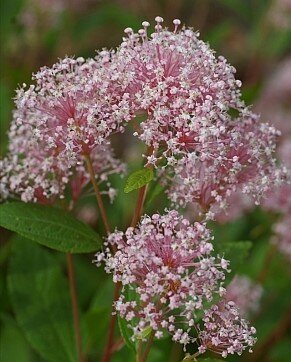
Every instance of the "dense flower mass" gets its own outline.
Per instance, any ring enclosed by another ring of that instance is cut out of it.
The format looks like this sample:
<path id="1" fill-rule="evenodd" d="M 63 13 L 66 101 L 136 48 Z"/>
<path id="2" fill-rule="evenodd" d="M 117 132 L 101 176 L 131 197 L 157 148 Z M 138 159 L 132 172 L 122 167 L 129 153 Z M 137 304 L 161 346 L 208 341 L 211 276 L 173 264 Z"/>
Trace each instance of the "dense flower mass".
<path id="1" fill-rule="evenodd" d="M 21 200 L 25 202 L 32 202 L 51 203 L 57 198 L 64 198 L 65 191 L 68 190 L 73 201 L 75 201 L 80 197 L 81 193 L 90 180 L 90 177 L 85 167 L 85 162 L 83 157 L 79 157 L 76 167 L 66 168 L 59 161 L 39 146 L 34 147 L 33 143 L 29 143 L 24 139 L 21 147 L 23 147 L 23 152 L 13 152 L 0 162 L 1 173 L 0 192 L 0 199 L 4 200 L 10 197 L 15 197 L 20 196 Z M 126 168 L 124 164 L 114 157 L 112 149 L 109 145 L 102 145 L 95 148 L 91 153 L 92 162 L 97 182 L 106 184 L 103 192 L 107 194 L 112 201 L 117 191 L 111 186 L 108 178 L 113 172 L 121 175 L 125 173 Z"/>
<path id="2" fill-rule="evenodd" d="M 224 123 L 229 108 L 241 109 L 243 105 L 239 98 L 240 94 L 239 87 L 241 82 L 234 79 L 234 68 L 229 65 L 223 57 L 215 58 L 213 51 L 202 41 L 198 39 L 198 34 L 191 29 L 184 28 L 178 31 L 179 20 L 174 20 L 175 28 L 173 32 L 161 26 L 163 19 L 157 16 L 156 32 L 151 35 L 151 40 L 147 35 L 148 22 L 143 22 L 144 27 L 136 35 L 130 27 L 125 30 L 128 36 L 117 51 L 117 58 L 124 67 L 130 77 L 128 92 L 133 96 L 133 103 L 138 111 L 146 113 L 146 120 L 140 124 L 140 131 L 136 134 L 149 145 L 153 145 L 157 148 L 162 145 L 166 148 L 165 155 L 195 149 L 197 145 L 206 143 L 211 137 L 218 137 L 224 130 Z"/>
<path id="3" fill-rule="evenodd" d="M 108 142 L 108 137 L 114 133 L 123 131 L 125 125 L 136 116 L 142 116 L 144 120 L 139 124 L 137 119 L 134 124 L 135 134 L 153 150 L 147 157 L 148 163 L 155 165 L 166 183 L 166 191 L 174 206 L 195 205 L 199 212 L 211 218 L 227 205 L 227 200 L 239 187 L 243 193 L 254 195 L 257 201 L 280 177 L 273 155 L 277 130 L 259 122 L 259 118 L 244 106 L 239 90 L 241 82 L 235 79 L 235 69 L 229 65 L 223 57 L 217 57 L 207 44 L 200 40 L 197 33 L 184 27 L 179 30 L 180 20 L 174 19 L 174 31 L 162 27 L 163 18 L 157 17 L 155 30 L 150 39 L 147 34 L 149 23 L 143 21 L 143 27 L 136 35 L 131 28 L 124 29 L 127 35 L 116 51 L 102 51 L 94 59 L 68 58 L 61 60 L 50 68 L 45 67 L 33 76 L 36 84 L 17 91 L 15 116 L 10 133 L 10 154 L 8 163 L 21 172 L 21 179 L 30 178 L 37 173 L 35 187 L 26 182 L 28 189 L 20 191 L 25 201 L 35 199 L 35 194 L 44 191 L 44 197 L 61 193 L 73 169 L 82 164 L 84 155 L 91 155 Z M 17 191 L 14 184 L 7 187 Z M 19 179 L 16 184 L 24 184 Z"/>
<path id="4" fill-rule="evenodd" d="M 239 310 L 240 314 L 246 317 L 251 313 L 257 311 L 259 307 L 259 303 L 263 292 L 262 286 L 252 281 L 249 277 L 240 275 L 236 275 L 229 285 L 228 285 L 226 289 L 225 300 L 235 303 Z"/>
<path id="5" fill-rule="evenodd" d="M 144 216 L 137 228 L 128 228 L 126 232 L 116 232 L 110 235 L 105 253 L 98 253 L 95 258 L 98 265 L 102 259 L 105 259 L 106 271 L 113 274 L 114 283 L 121 282 L 124 288 L 122 293 L 115 305 L 116 311 L 124 318 L 131 323 L 135 338 L 142 336 L 144 330 L 150 328 L 154 331 L 157 338 L 161 338 L 166 330 L 173 336 L 173 340 L 185 345 L 196 339 L 191 334 L 191 330 L 195 325 L 196 312 L 202 309 L 205 301 L 211 301 L 216 293 L 222 293 L 224 289 L 219 286 L 224 278 L 224 272 L 228 267 L 228 260 L 210 255 L 213 249 L 209 232 L 203 224 L 197 223 L 192 225 L 175 211 L 169 211 L 163 216 L 156 214 L 151 217 Z M 113 255 L 109 248 L 110 244 L 116 246 L 117 252 Z M 133 290 L 138 297 L 130 299 L 128 291 Z"/>
<path id="6" fill-rule="evenodd" d="M 213 216 L 226 206 L 228 198 L 239 189 L 244 194 L 251 196 L 258 202 L 271 186 L 280 182 L 281 172 L 277 167 L 273 156 L 276 146 L 276 139 L 277 131 L 273 128 L 260 123 L 256 115 L 249 113 L 246 117 L 235 119 L 226 128 L 224 137 L 219 140 L 213 138 L 213 142 L 206 148 L 197 152 L 190 152 L 177 161 L 170 176 L 171 186 L 168 191 L 169 196 L 173 203 L 184 206 L 190 203 L 194 204 L 204 213 L 208 213 L 209 218 Z"/>
<path id="7" fill-rule="evenodd" d="M 44 67 L 33 76 L 37 85 L 32 85 L 25 91 L 25 86 L 17 91 L 16 108 L 9 134 L 9 153 L 7 157 L 2 163 L 2 173 L 1 190 L 2 198 L 11 194 L 20 195 L 23 201 L 45 201 L 56 196 L 63 196 L 66 185 L 72 180 L 72 196 L 75 200 L 80 190 L 88 181 L 88 175 L 84 167 L 84 158 L 89 155 L 92 160 L 94 170 L 100 180 L 107 181 L 107 176 L 112 172 L 123 173 L 124 165 L 113 157 L 112 150 L 106 138 L 113 133 L 123 130 L 122 123 L 130 118 L 130 112 L 127 106 L 127 96 L 114 81 L 114 66 L 109 64 L 110 54 L 105 51 L 98 55 L 96 59 L 66 58 L 58 62 L 51 68 Z M 113 189 L 109 189 L 110 195 L 114 196 Z"/>
<path id="8" fill-rule="evenodd" d="M 162 27 L 163 18 L 157 17 L 156 31 L 148 39 L 147 30 L 149 23 L 143 22 L 144 27 L 136 35 L 130 27 L 125 30 L 128 36 L 117 51 L 116 56 L 129 76 L 127 91 L 138 114 L 143 114 L 145 119 L 141 122 L 135 134 L 149 146 L 153 147 L 153 153 L 148 156 L 148 162 L 156 165 L 162 164 L 166 179 L 170 179 L 169 197 L 175 205 L 185 206 L 192 202 L 199 207 L 202 213 L 209 212 L 209 216 L 214 216 L 211 207 L 225 207 L 226 199 L 239 188 L 255 197 L 257 202 L 270 185 L 280 178 L 276 168 L 273 154 L 278 133 L 274 128 L 260 122 L 259 117 L 249 110 L 241 99 L 240 88 L 241 82 L 235 79 L 235 69 L 229 65 L 223 57 L 216 58 L 214 52 L 198 36 L 192 29 L 183 28 L 179 30 L 180 20 L 174 20 L 174 32 Z"/>
<path id="9" fill-rule="evenodd" d="M 103 51 L 94 59 L 85 60 L 81 58 L 74 59 L 68 58 L 61 60 L 50 68 L 44 67 L 32 77 L 36 81 L 36 85 L 31 85 L 26 91 L 25 87 L 18 90 L 15 103 L 17 108 L 15 116 L 15 125 L 18 129 L 22 127 L 30 127 L 36 141 L 41 143 L 56 157 L 60 158 L 69 166 L 75 163 L 79 154 L 87 154 L 98 145 L 103 144 L 105 139 L 114 132 L 123 130 L 122 123 L 131 118 L 127 100 L 128 96 L 121 88 L 118 82 L 114 81 L 116 76 L 114 62 L 110 62 L 110 52 Z"/>
<path id="10" fill-rule="evenodd" d="M 256 343 L 256 338 L 253 336 L 256 332 L 255 328 L 249 326 L 248 322 L 240 317 L 239 312 L 234 303 L 230 301 L 228 302 L 222 300 L 222 301 L 214 305 L 204 313 L 203 322 L 203 329 L 199 334 L 200 344 L 199 351 L 202 353 L 209 350 L 222 355 L 222 357 L 227 357 L 227 355 L 236 353 L 240 355 L 247 347 L 251 353 L 251 347 Z"/>
<path id="11" fill-rule="evenodd" d="M 173 208 L 188 207 L 188 216 L 195 209 L 195 219 L 203 220 L 192 224 L 175 210 L 166 211 L 164 215 L 143 216 L 137 226 L 110 234 L 107 217 L 103 217 L 108 234 L 103 251 L 96 254 L 95 264 L 104 263 L 106 272 L 113 274 L 113 281 L 123 288 L 114 304 L 115 312 L 125 319 L 132 331 L 132 340 L 145 340 L 149 334 L 158 339 L 168 332 L 174 341 L 185 345 L 196 342 L 199 346 L 197 354 L 210 350 L 224 357 L 253 346 L 255 329 L 239 316 L 239 311 L 244 315 L 256 310 L 262 289 L 245 277 L 235 277 L 226 290 L 223 286 L 225 273 L 229 271 L 229 261 L 214 253 L 211 234 L 206 225 L 206 219 L 220 217 L 230 199 L 244 195 L 251 196 L 258 202 L 261 196 L 268 195 L 270 188 L 279 185 L 283 174 L 273 156 L 279 131 L 262 122 L 241 100 L 240 81 L 235 79 L 235 69 L 222 57 L 217 57 L 192 29 L 180 28 L 180 21 L 175 18 L 173 32 L 161 26 L 163 19 L 156 16 L 155 32 L 149 37 L 147 33 L 150 24 L 146 21 L 136 35 L 131 28 L 124 29 L 126 34 L 120 47 L 112 51 L 102 50 L 94 59 L 64 58 L 50 68 L 45 67 L 33 76 L 35 84 L 28 87 L 24 86 L 17 91 L 13 120 L 9 133 L 9 153 L 1 163 L 0 197 L 20 197 L 23 202 L 52 203 L 58 199 L 67 197 L 71 206 L 80 196 L 92 178 L 102 217 L 105 212 L 99 195 L 106 192 L 112 201 L 116 192 L 110 185 L 109 177 L 112 173 L 125 174 L 125 165 L 115 158 L 110 139 L 113 134 L 122 132 L 130 122 L 134 126 L 134 133 L 148 148 L 145 166 L 156 168 L 155 177 L 162 181 Z M 290 184 L 273 189 L 269 207 L 285 215 L 276 226 L 277 235 L 287 241 L 286 251 L 291 255 L 289 237 L 285 222 L 290 222 Z M 79 218 L 89 223 L 96 223 L 94 209 L 79 209 Z M 142 210 L 145 194 L 140 193 L 136 207 Z M 281 149 L 282 157 L 288 158 L 290 146 Z M 97 183 L 106 183 L 99 193 Z"/>

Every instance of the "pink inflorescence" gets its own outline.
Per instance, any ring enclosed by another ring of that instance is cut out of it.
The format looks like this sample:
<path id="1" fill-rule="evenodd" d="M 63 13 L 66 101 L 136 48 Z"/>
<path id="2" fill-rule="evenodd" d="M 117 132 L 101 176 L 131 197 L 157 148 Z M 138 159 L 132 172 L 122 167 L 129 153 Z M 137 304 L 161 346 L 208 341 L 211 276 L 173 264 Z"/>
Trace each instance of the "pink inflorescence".
<path id="1" fill-rule="evenodd" d="M 127 95 L 116 80 L 114 62 L 110 62 L 110 52 L 103 51 L 94 59 L 85 60 L 81 58 L 74 59 L 68 58 L 61 60 L 50 68 L 45 67 L 35 74 L 33 78 L 37 84 L 31 86 L 26 90 L 22 88 L 18 90 L 15 103 L 17 107 L 16 122 L 17 127 L 27 126 L 31 127 L 36 141 L 44 143 L 47 150 L 51 151 L 55 157 L 59 157 L 69 165 L 74 165 L 79 155 L 87 154 L 98 145 L 103 144 L 105 139 L 112 134 L 123 130 L 122 123 L 131 119 Z"/>
<path id="2" fill-rule="evenodd" d="M 222 300 L 217 304 L 214 305 L 204 313 L 204 317 L 202 318 L 203 324 L 203 330 L 199 332 L 199 337 L 200 343 L 199 352 L 203 354 L 206 350 L 210 350 L 221 355 L 225 358 L 230 354 L 236 353 L 240 355 L 244 349 L 249 348 L 249 351 L 252 352 L 251 347 L 256 343 L 256 338 L 253 336 L 256 332 L 255 328 L 249 326 L 248 322 L 240 317 L 238 308 L 236 306 L 234 302 Z"/>
<path id="3" fill-rule="evenodd" d="M 180 20 L 174 20 L 174 32 L 162 27 L 163 18 L 157 16 L 155 32 L 148 38 L 147 29 L 150 23 L 144 22 L 143 27 L 136 35 L 130 27 L 125 30 L 127 35 L 115 55 L 128 74 L 128 85 L 127 90 L 137 113 L 142 114 L 144 118 L 135 134 L 148 145 L 153 147 L 153 153 L 148 156 L 148 162 L 159 166 L 163 181 L 170 180 L 168 194 L 174 205 L 183 206 L 193 203 L 200 208 L 201 213 L 213 216 L 212 208 L 225 207 L 227 198 L 239 188 L 255 197 L 257 202 L 269 186 L 280 179 L 273 156 L 276 139 L 279 133 L 274 128 L 260 122 L 259 117 L 250 111 L 241 99 L 240 88 L 241 82 L 235 79 L 235 69 L 227 63 L 223 57 L 216 58 L 213 51 L 198 36 L 193 30 L 184 27 L 179 30 Z"/>
<path id="4" fill-rule="evenodd" d="M 239 310 L 240 314 L 246 317 L 250 314 L 257 311 L 259 308 L 259 304 L 263 291 L 262 286 L 252 281 L 249 277 L 241 275 L 236 275 L 226 289 L 226 293 L 224 298 L 228 301 L 235 303 Z"/>
<path id="5" fill-rule="evenodd" d="M 89 155 L 92 160 L 94 170 L 100 180 L 107 181 L 107 176 L 113 172 L 120 173 L 124 172 L 124 165 L 113 157 L 113 153 L 107 138 L 113 133 L 123 131 L 122 123 L 130 118 L 130 113 L 127 100 L 127 95 L 115 81 L 114 65 L 109 62 L 110 54 L 104 50 L 95 59 L 65 58 L 57 63 L 51 68 L 44 67 L 32 78 L 37 82 L 26 90 L 25 87 L 18 90 L 15 102 L 16 108 L 9 134 L 9 153 L 7 157 L 2 163 L 3 175 L 1 183 L 1 190 L 2 198 L 10 194 L 19 194 L 23 201 L 40 201 L 44 202 L 56 196 L 63 196 L 66 185 L 72 180 L 72 191 L 74 200 L 82 186 L 87 184 L 89 177 L 84 167 L 85 157 Z M 109 189 L 109 195 L 114 196 L 113 189 Z"/>
<path id="6" fill-rule="evenodd" d="M 97 265 L 104 259 L 106 266 L 106 271 L 113 274 L 114 283 L 121 282 L 123 290 L 119 299 L 115 304 L 116 311 L 131 324 L 133 331 L 133 338 L 142 338 L 144 331 L 150 329 L 154 331 L 157 338 L 161 338 L 166 330 L 172 335 L 173 340 L 185 345 L 196 340 L 193 336 L 193 328 L 195 331 L 195 319 L 197 311 L 203 309 L 205 301 L 212 301 L 214 294 L 222 294 L 225 289 L 221 287 L 221 283 L 224 278 L 224 271 L 228 269 L 228 261 L 222 258 L 211 256 L 213 248 L 209 231 L 204 224 L 196 223 L 192 225 L 175 211 L 170 211 L 163 215 L 154 214 L 152 217 L 144 216 L 141 221 L 139 226 L 135 228 L 129 227 L 125 233 L 117 231 L 109 236 L 105 252 L 96 254 Z M 115 246 L 118 250 L 114 255 L 110 252 L 110 246 Z M 130 299 L 130 292 L 134 293 L 134 297 Z"/>

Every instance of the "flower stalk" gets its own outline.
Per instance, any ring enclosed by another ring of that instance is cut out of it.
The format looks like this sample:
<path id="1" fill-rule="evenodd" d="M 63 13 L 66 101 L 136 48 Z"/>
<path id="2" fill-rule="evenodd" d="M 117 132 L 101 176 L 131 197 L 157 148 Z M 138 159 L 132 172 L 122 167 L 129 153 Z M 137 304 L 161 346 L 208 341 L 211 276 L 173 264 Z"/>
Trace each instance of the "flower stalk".
<path id="1" fill-rule="evenodd" d="M 67 266 L 69 283 L 72 307 L 73 321 L 75 334 L 76 346 L 77 348 L 78 362 L 84 362 L 84 359 L 82 349 L 82 344 L 81 333 L 79 315 L 78 307 L 77 294 L 76 287 L 75 272 L 73 262 L 72 254 L 68 253 L 67 254 Z"/>
<path id="2" fill-rule="evenodd" d="M 87 169 L 90 175 L 90 179 L 94 189 L 97 201 L 101 216 L 105 229 L 108 235 L 110 232 L 110 228 L 109 223 L 104 205 L 100 192 L 98 184 L 96 180 L 94 171 L 91 158 L 89 154 L 87 154 L 86 156 L 85 154 L 85 159 L 87 167 Z"/>

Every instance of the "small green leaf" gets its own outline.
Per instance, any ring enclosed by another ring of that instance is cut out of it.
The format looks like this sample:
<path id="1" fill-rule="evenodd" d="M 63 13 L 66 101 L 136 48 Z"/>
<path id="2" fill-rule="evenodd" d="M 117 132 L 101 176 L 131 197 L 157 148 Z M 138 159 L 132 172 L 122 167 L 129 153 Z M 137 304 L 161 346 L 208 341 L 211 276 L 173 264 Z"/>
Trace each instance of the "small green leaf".
<path id="1" fill-rule="evenodd" d="M 118 317 L 118 324 L 120 331 L 121 335 L 123 338 L 127 346 L 134 352 L 135 352 L 135 345 L 133 341 L 131 339 L 131 334 L 130 330 L 127 325 L 128 322 L 119 316 Z"/>
<path id="2" fill-rule="evenodd" d="M 63 275 L 60 265 L 50 252 L 36 243 L 32 243 L 28 240 L 20 236 L 16 236 L 13 241 L 12 254 L 10 260 L 8 271 L 8 289 L 10 298 L 17 321 L 31 345 L 45 360 L 53 362 L 77 362 L 74 337 L 70 298 L 69 297 L 69 286 Z"/>
<path id="3" fill-rule="evenodd" d="M 149 326 L 145 328 L 142 332 L 140 337 L 142 338 L 140 339 L 143 339 L 147 337 L 152 331 L 152 328 Z"/>
<path id="4" fill-rule="evenodd" d="M 133 172 L 128 178 L 126 182 L 126 184 L 124 190 L 125 193 L 128 193 L 136 189 L 138 189 L 147 184 L 153 179 L 154 175 L 153 170 L 150 168 L 144 168 L 144 169 Z"/>
<path id="5" fill-rule="evenodd" d="M 53 249 L 64 252 L 77 253 L 84 253 L 96 251 L 100 247 L 101 243 L 99 235 L 91 228 L 87 225 L 76 219 L 68 212 L 53 207 L 36 204 L 17 202 L 13 202 L 0 205 L 0 226 L 17 233 L 27 238 Z"/>

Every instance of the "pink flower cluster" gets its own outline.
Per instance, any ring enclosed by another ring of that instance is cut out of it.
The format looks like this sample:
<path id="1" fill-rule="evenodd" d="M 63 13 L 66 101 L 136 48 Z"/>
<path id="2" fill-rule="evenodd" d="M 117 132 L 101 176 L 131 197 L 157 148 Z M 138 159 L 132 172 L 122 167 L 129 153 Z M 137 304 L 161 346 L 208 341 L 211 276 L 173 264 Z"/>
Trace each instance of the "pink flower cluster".
<path id="1" fill-rule="evenodd" d="M 275 143 L 278 133 L 274 128 L 260 122 L 259 117 L 246 108 L 241 98 L 240 89 L 241 82 L 235 79 L 235 69 L 229 65 L 223 57 L 216 58 L 213 51 L 198 36 L 192 29 L 183 28 L 178 30 L 180 20 L 174 20 L 174 32 L 162 27 L 163 18 L 157 17 L 156 33 L 151 34 L 151 40 L 146 33 L 149 23 L 145 22 L 136 35 L 130 27 L 126 29 L 127 36 L 116 53 L 117 58 L 129 75 L 128 92 L 131 96 L 133 104 L 138 114 L 143 114 L 144 118 L 135 134 L 149 146 L 153 146 L 153 154 L 148 156 L 148 163 L 165 166 L 159 167 L 161 176 L 169 187 L 168 194 L 174 206 L 185 206 L 192 203 L 208 216 L 213 217 L 213 208 L 225 207 L 227 198 L 238 189 L 255 197 L 257 202 L 270 186 L 281 179 L 274 160 Z"/>
<path id="2" fill-rule="evenodd" d="M 121 295 L 115 305 L 116 311 L 127 321 L 133 330 L 133 339 L 143 339 L 145 331 L 152 330 L 157 338 L 161 338 L 166 331 L 171 334 L 174 341 L 186 345 L 198 340 L 195 334 L 198 328 L 197 321 L 197 314 L 205 309 L 205 303 L 212 301 L 215 295 L 224 295 L 224 289 L 221 284 L 225 277 L 224 273 L 228 270 L 229 262 L 221 257 L 212 255 L 213 248 L 210 233 L 204 224 L 196 222 L 193 226 L 177 212 L 172 210 L 163 215 L 154 214 L 152 217 L 144 216 L 141 221 L 139 226 L 135 228 L 129 227 L 125 233 L 117 231 L 109 236 L 105 251 L 96 255 L 96 262 L 99 266 L 101 261 L 105 261 L 105 270 L 109 273 L 113 273 L 113 279 L 115 283 L 119 282 L 124 286 Z M 117 250 L 113 255 L 111 251 L 110 246 L 115 246 Z"/>
<path id="3" fill-rule="evenodd" d="M 106 182 L 110 199 L 115 195 L 108 178 L 111 173 L 123 174 L 125 166 L 114 157 L 109 138 L 114 134 L 122 132 L 129 122 L 134 121 L 135 135 L 153 151 L 147 157 L 147 165 L 153 165 L 166 186 L 166 191 L 174 206 L 195 206 L 201 216 L 211 218 L 227 205 L 227 200 L 239 190 L 253 196 L 257 199 L 282 178 L 273 155 L 278 134 L 274 128 L 260 122 L 258 117 L 247 108 L 241 99 L 240 88 L 241 82 L 235 79 L 235 69 L 229 65 L 223 57 L 216 58 L 213 52 L 192 29 L 179 28 L 180 20 L 174 19 L 174 31 L 162 27 L 163 18 L 157 17 L 155 31 L 149 38 L 147 32 L 150 23 L 145 22 L 136 35 L 131 28 L 125 29 L 126 36 L 119 48 L 113 51 L 102 50 L 94 59 L 64 58 L 50 68 L 45 67 L 33 76 L 35 84 L 28 87 L 24 86 L 17 91 L 15 112 L 9 135 L 10 144 L 8 157 L 3 160 L 0 191 L 3 198 L 19 195 L 23 201 L 52 202 L 58 197 L 63 198 L 68 188 L 72 201 L 77 200 L 88 183 L 89 177 L 85 163 L 91 159 L 97 182 Z M 104 260 L 106 272 L 113 274 L 113 281 L 123 285 L 122 294 L 115 304 L 115 309 L 132 327 L 134 339 L 143 339 L 148 331 L 153 332 L 156 338 L 161 338 L 165 332 L 170 333 L 173 340 L 184 345 L 195 342 L 200 343 L 199 353 L 210 349 L 225 357 L 229 354 L 241 352 L 254 344 L 254 330 L 239 315 L 233 300 L 238 288 L 231 284 L 225 295 L 223 283 L 229 262 L 219 255 L 213 255 L 212 237 L 204 222 L 192 224 L 173 210 L 161 215 L 144 216 L 137 228 L 130 227 L 124 232 L 117 231 L 109 235 L 103 252 L 96 255 L 97 266 Z M 200 328 L 198 320 L 203 312 L 204 329 Z M 245 281 L 239 289 L 249 290 L 250 286 Z M 215 297 L 224 299 L 217 303 Z M 249 301 L 254 303 L 255 296 Z"/>
<path id="4" fill-rule="evenodd" d="M 58 62 L 51 68 L 43 68 L 32 78 L 37 82 L 25 91 L 25 86 L 17 91 L 16 108 L 9 134 L 10 143 L 8 156 L 2 163 L 3 175 L 1 183 L 2 198 L 12 193 L 20 195 L 23 201 L 46 201 L 57 196 L 63 197 L 66 185 L 72 180 L 72 196 L 74 200 L 81 189 L 87 183 L 89 178 L 84 166 L 85 157 L 89 155 L 92 160 L 94 170 L 99 180 L 106 181 L 109 174 L 113 172 L 118 173 L 124 173 L 124 165 L 114 158 L 112 150 L 107 140 L 110 135 L 123 130 L 122 123 L 130 118 L 130 112 L 127 103 L 127 96 L 114 81 L 116 75 L 114 66 L 109 63 L 110 54 L 104 51 L 98 55 L 96 59 L 66 58 Z M 111 188 L 110 195 L 115 195 Z"/>
<path id="5" fill-rule="evenodd" d="M 256 340 L 253 335 L 257 332 L 254 327 L 249 327 L 248 322 L 240 317 L 239 311 L 235 304 L 231 301 L 227 302 L 223 300 L 222 301 L 214 305 L 204 313 L 203 322 L 203 330 L 199 332 L 199 338 L 201 345 L 199 348 L 200 353 L 210 350 L 221 355 L 225 358 L 229 354 L 237 353 L 240 356 L 245 348 L 249 348 L 249 352 L 252 352 L 251 347 L 255 344 Z"/>
<path id="6" fill-rule="evenodd" d="M 214 52 L 198 36 L 193 30 L 184 27 L 179 30 L 180 20 L 174 19 L 174 31 L 162 27 L 163 18 L 156 17 L 157 26 L 150 39 L 147 34 L 149 22 L 143 22 L 143 27 L 136 35 L 131 28 L 124 29 L 127 35 L 115 51 L 101 51 L 95 59 L 67 58 L 60 61 L 51 68 L 44 67 L 32 77 L 36 83 L 27 89 L 23 87 L 17 91 L 15 116 L 10 133 L 10 158 L 14 169 L 19 167 L 23 177 L 15 183 L 29 187 L 28 191 L 19 189 L 8 179 L 7 189 L 20 193 L 25 201 L 38 199 L 36 193 L 42 193 L 45 198 L 61 194 L 75 167 L 83 163 L 84 156 L 99 153 L 98 147 L 106 145 L 110 136 L 114 133 L 123 131 L 125 125 L 139 114 L 145 119 L 141 122 L 135 121 L 136 135 L 154 151 L 147 158 L 149 164 L 155 165 L 167 186 L 167 193 L 174 206 L 195 205 L 201 213 L 213 218 L 217 210 L 226 206 L 228 197 L 239 188 L 245 193 L 253 195 L 257 199 L 274 183 L 280 178 L 273 155 L 277 130 L 259 122 L 259 118 L 246 108 L 240 96 L 240 81 L 235 79 L 235 69 L 229 65 L 223 57 L 216 58 Z M 108 164 L 115 169 L 111 155 Z M 22 157 L 29 166 L 22 167 Z M 231 116 L 234 111 L 237 117 Z M 23 183 L 24 178 L 30 179 Z"/>
<path id="7" fill-rule="evenodd" d="M 227 130 L 224 137 L 219 140 L 215 139 L 203 152 L 190 152 L 179 160 L 173 169 L 171 177 L 171 186 L 168 191 L 169 196 L 173 203 L 183 207 L 192 203 L 205 214 L 212 219 L 218 211 L 227 207 L 227 200 L 239 189 L 242 193 L 250 196 L 258 202 L 263 195 L 268 191 L 273 184 L 280 183 L 281 177 L 281 171 L 277 168 L 275 159 L 272 155 L 276 147 L 276 130 L 264 124 L 260 124 L 258 118 L 253 114 L 248 114 L 248 116 L 234 120 Z"/>

